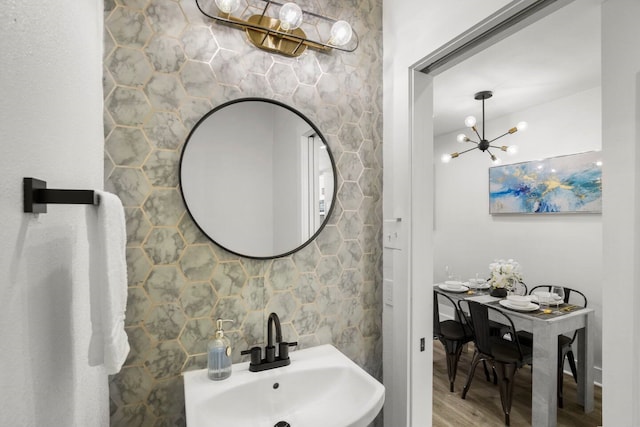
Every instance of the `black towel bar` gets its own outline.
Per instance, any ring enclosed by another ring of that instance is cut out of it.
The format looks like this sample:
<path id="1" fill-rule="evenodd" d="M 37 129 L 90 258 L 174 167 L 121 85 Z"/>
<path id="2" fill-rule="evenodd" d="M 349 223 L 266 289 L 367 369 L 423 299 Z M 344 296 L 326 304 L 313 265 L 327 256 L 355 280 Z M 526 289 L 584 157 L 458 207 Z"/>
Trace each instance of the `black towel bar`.
<path id="1" fill-rule="evenodd" d="M 38 179 L 23 177 L 24 199 L 24 213 L 47 213 L 47 204 L 88 204 L 99 205 L 99 195 L 92 190 L 47 189 L 47 182 Z"/>

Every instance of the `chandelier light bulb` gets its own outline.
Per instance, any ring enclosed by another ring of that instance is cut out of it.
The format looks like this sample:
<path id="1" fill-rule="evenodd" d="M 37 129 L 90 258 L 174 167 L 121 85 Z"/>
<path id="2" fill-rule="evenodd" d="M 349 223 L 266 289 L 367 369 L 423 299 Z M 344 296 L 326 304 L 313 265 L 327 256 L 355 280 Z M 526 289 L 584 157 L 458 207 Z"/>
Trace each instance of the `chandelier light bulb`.
<path id="1" fill-rule="evenodd" d="M 501 159 L 496 157 L 495 155 L 491 155 L 491 159 L 493 164 L 495 165 L 499 165 L 501 163 Z"/>
<path id="2" fill-rule="evenodd" d="M 526 130 L 528 126 L 527 122 L 524 121 L 520 121 L 516 126 L 517 130 L 520 131 Z"/>
<path id="3" fill-rule="evenodd" d="M 240 0 L 215 0 L 215 2 L 219 10 L 224 13 L 230 14 L 236 11 L 240 5 Z"/>
<path id="4" fill-rule="evenodd" d="M 514 145 L 510 145 L 512 146 L 508 146 L 506 151 L 509 155 L 513 155 L 517 154 L 518 150 L 518 146 Z"/>
<path id="5" fill-rule="evenodd" d="M 279 14 L 280 24 L 281 28 L 287 31 L 293 30 L 298 28 L 302 24 L 302 20 L 303 16 L 302 11 L 300 7 L 294 3 L 285 3 L 281 8 Z"/>
<path id="6" fill-rule="evenodd" d="M 353 32 L 352 28 L 349 23 L 343 20 L 335 22 L 332 26 L 331 31 L 331 35 L 330 39 L 328 43 L 335 46 L 344 46 L 351 40 Z"/>
<path id="7" fill-rule="evenodd" d="M 441 158 L 441 162 L 444 163 L 449 163 L 451 161 L 452 157 L 450 154 L 443 154 Z"/>
<path id="8" fill-rule="evenodd" d="M 466 126 L 470 128 L 476 125 L 476 118 L 473 116 L 469 116 L 467 117 L 466 117 L 464 122 Z"/>
<path id="9" fill-rule="evenodd" d="M 460 144 L 461 143 L 468 141 L 468 139 L 466 135 L 461 133 L 457 135 L 457 140 Z"/>

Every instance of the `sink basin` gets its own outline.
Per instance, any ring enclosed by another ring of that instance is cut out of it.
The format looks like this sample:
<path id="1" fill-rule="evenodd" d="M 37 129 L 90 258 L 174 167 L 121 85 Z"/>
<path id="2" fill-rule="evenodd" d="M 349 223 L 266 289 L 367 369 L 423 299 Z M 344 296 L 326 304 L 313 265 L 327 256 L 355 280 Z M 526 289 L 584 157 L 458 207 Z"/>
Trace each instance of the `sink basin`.
<path id="1" fill-rule="evenodd" d="M 184 379 L 187 425 L 191 427 L 247 426 L 256 427 L 327 427 L 367 427 L 383 407 L 385 387 L 330 344 L 290 352 L 291 365 L 261 372 L 249 372 L 249 362 L 233 365 L 231 378 L 221 381 L 208 380 L 206 369 L 184 372 Z"/>

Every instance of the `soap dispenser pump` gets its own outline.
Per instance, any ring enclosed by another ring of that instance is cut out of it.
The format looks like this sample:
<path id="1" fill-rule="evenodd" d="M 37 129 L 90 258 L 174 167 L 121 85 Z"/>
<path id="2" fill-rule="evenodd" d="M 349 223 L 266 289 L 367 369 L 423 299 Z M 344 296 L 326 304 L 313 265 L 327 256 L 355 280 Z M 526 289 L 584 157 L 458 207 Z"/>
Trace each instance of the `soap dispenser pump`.
<path id="1" fill-rule="evenodd" d="M 215 381 L 219 380 L 223 380 L 229 377 L 232 373 L 231 348 L 229 339 L 224 335 L 223 324 L 225 322 L 234 322 L 231 320 L 225 320 L 218 318 L 216 321 L 216 330 L 214 338 L 208 343 L 208 378 Z"/>

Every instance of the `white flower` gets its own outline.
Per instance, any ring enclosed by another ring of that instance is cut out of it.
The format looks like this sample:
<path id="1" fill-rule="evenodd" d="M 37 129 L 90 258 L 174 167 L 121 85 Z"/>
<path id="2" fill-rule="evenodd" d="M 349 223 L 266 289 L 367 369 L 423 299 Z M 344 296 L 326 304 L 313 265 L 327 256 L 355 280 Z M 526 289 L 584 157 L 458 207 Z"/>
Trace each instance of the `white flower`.
<path id="1" fill-rule="evenodd" d="M 510 288 L 517 283 L 522 281 L 522 277 L 520 273 L 520 267 L 518 262 L 512 259 L 506 260 L 499 260 L 495 261 L 489 265 L 491 276 L 488 283 L 494 288 Z"/>

